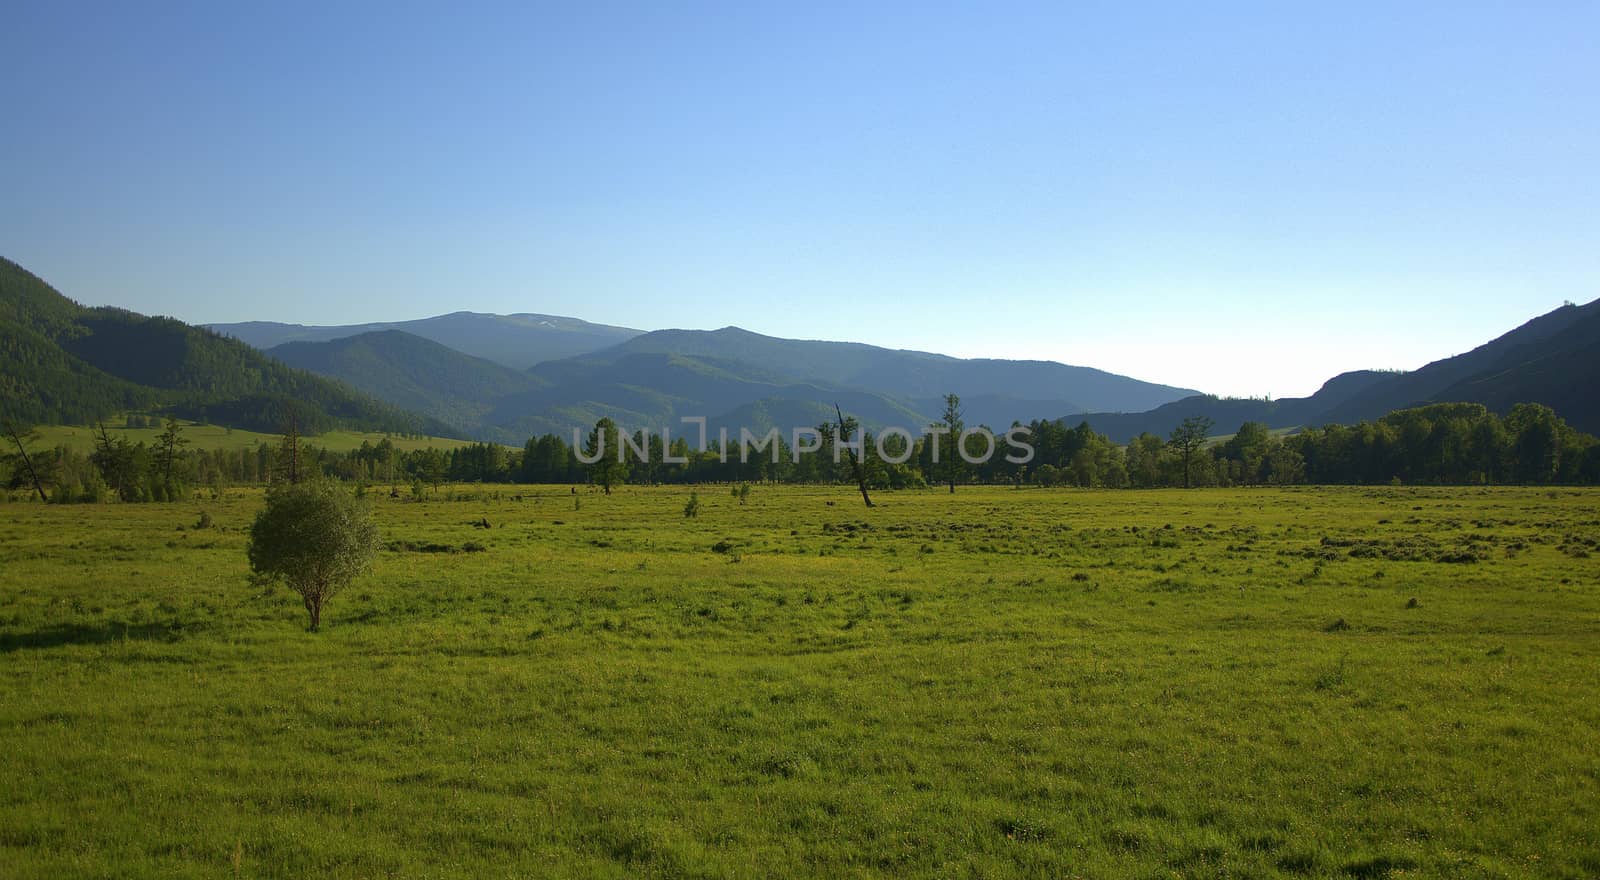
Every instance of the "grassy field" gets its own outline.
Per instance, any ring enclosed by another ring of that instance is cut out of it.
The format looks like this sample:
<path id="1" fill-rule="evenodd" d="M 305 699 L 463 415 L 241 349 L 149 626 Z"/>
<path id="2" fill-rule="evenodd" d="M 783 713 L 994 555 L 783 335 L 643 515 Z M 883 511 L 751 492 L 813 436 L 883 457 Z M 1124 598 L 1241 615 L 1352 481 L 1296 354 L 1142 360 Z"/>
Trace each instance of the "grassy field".
<path id="1" fill-rule="evenodd" d="M 411 438 L 374 432 L 338 430 L 304 437 L 304 442 L 336 452 L 343 452 L 359 448 L 363 442 L 378 443 L 388 435 L 396 449 L 406 451 L 433 447 L 447 450 L 470 445 L 471 441 L 431 437 Z M 229 450 L 250 449 L 263 444 L 274 448 L 283 440 L 281 435 L 186 422 L 180 422 L 183 426 L 183 437 L 191 441 L 190 448 L 208 450 L 225 449 Z M 93 452 L 97 428 L 85 426 L 58 426 L 38 426 L 39 441 L 33 445 L 46 449 L 64 445 L 80 453 Z M 130 443 L 153 445 L 165 427 L 134 428 L 124 427 L 119 417 L 115 426 L 108 420 L 106 428 L 112 437 L 125 437 Z"/>
<path id="2" fill-rule="evenodd" d="M 291 594 L 248 581 L 243 546 L 260 494 L 239 490 L 218 503 L 0 507 L 0 873 L 7 877 L 1040 876 L 1125 877 L 1600 877 L 1600 491 L 1317 489 L 1088 492 L 990 489 L 884 495 L 870 512 L 845 489 L 756 489 L 747 505 L 707 488 L 701 517 L 683 518 L 687 490 L 626 488 L 613 497 L 555 487 L 458 490 L 453 501 L 377 501 L 388 549 L 372 574 L 333 601 L 317 635 Z"/>

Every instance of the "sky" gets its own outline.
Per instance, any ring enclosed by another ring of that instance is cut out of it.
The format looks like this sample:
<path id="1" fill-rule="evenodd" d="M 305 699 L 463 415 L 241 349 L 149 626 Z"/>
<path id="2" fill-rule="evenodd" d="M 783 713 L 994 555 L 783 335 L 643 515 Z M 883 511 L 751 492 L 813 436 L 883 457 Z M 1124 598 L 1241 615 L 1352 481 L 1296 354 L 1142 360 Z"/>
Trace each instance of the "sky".
<path id="1" fill-rule="evenodd" d="M 1467 350 L 1551 308 L 1600 296 L 1600 3 L 968 3 L 307 4 L 10 2 L 0 46 L 0 251 L 75 299 L 200 322 L 255 320 L 331 324 L 414 318 L 459 310 L 558 314 L 643 329 L 741 327 L 777 336 L 850 340 L 966 356 L 1055 359 L 1223 395 L 1298 397 L 1349 368 L 1410 368 Z"/>

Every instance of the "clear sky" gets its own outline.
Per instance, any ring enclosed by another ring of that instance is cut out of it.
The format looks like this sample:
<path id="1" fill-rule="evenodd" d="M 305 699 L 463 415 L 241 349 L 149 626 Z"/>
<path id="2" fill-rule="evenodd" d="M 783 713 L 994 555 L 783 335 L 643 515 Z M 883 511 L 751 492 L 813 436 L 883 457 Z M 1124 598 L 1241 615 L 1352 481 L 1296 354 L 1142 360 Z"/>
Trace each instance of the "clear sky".
<path id="1" fill-rule="evenodd" d="M 258 319 L 325 324 L 408 318 L 459 310 L 556 313 L 646 329 L 735 325 L 774 335 L 847 339 L 961 355 L 1048 358 L 1231 395 L 1299 395 L 1347 368 L 1412 367 L 1465 350 L 1559 304 L 1600 295 L 1600 3 L 1362 3 L 730 4 L 53 3 L 7 2 L 0 44 L 0 250 L 77 300 L 206 322 Z"/>

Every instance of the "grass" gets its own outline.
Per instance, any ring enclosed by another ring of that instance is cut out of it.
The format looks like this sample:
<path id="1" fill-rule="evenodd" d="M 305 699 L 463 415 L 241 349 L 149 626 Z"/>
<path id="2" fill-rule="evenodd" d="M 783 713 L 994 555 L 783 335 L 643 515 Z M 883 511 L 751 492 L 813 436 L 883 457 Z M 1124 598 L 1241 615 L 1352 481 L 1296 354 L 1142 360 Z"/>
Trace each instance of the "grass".
<path id="1" fill-rule="evenodd" d="M 243 545 L 260 494 L 241 490 L 205 505 L 0 506 L 0 859 L 6 877 L 573 876 L 1591 877 L 1600 874 L 1600 561 L 1600 492 L 1561 490 L 1296 489 L 1123 492 L 979 490 L 886 494 L 868 511 L 844 489 L 756 488 L 747 503 L 706 491 L 698 517 L 682 515 L 689 490 L 627 488 L 611 497 L 553 487 L 459 488 L 425 504 L 378 498 L 386 549 L 373 573 L 332 602 L 316 635 L 289 593 L 249 583 Z"/>
<path id="2" fill-rule="evenodd" d="M 398 450 L 407 451 L 429 448 L 452 449 L 471 445 L 472 441 L 433 437 L 412 438 L 375 432 L 336 430 L 317 435 L 306 435 L 303 442 L 335 452 L 345 452 L 359 448 L 363 442 L 378 443 L 387 436 Z M 184 438 L 192 441 L 189 448 L 204 450 L 230 450 L 253 449 L 260 444 L 275 448 L 282 442 L 282 435 L 180 421 Z M 94 426 L 38 426 L 39 441 L 34 446 L 47 449 L 64 446 L 86 455 L 94 450 L 97 430 Z M 143 443 L 153 446 L 165 427 L 131 428 L 123 426 L 121 418 L 116 418 L 117 426 L 107 423 L 107 431 L 114 437 L 124 437 L 131 443 Z"/>

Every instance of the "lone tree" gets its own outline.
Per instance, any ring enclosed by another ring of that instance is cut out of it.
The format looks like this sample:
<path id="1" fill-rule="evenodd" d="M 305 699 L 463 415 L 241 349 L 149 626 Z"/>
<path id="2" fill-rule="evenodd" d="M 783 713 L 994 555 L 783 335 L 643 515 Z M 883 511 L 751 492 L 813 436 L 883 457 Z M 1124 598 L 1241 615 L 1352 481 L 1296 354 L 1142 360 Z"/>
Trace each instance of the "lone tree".
<path id="1" fill-rule="evenodd" d="M 1191 474 L 1191 466 L 1194 455 L 1205 446 L 1206 441 L 1213 424 L 1212 420 L 1203 416 L 1192 416 L 1187 418 L 1170 435 L 1168 445 L 1180 455 L 1182 461 L 1184 476 L 1184 486 L 1187 490 L 1192 485 Z"/>
<path id="2" fill-rule="evenodd" d="M 605 494 L 610 495 L 614 485 L 625 482 L 628 476 L 629 466 L 622 452 L 622 435 L 617 425 L 610 418 L 602 417 L 591 431 L 584 448 L 584 461 L 588 463 L 593 481 L 603 487 Z"/>
<path id="3" fill-rule="evenodd" d="M 165 425 L 165 429 L 156 442 L 157 459 L 162 472 L 162 483 L 171 491 L 173 485 L 173 468 L 178 462 L 184 447 L 189 445 L 190 441 L 182 436 L 182 429 L 175 416 L 168 415 Z"/>
<path id="4" fill-rule="evenodd" d="M 268 577 L 281 579 L 302 598 L 309 615 L 309 630 L 318 631 L 323 604 L 371 566 L 380 540 L 367 503 L 356 498 L 335 483 L 323 479 L 299 483 L 277 483 L 268 489 L 265 508 L 258 514 L 252 526 L 248 555 L 252 570 Z"/>
<path id="5" fill-rule="evenodd" d="M 933 427 L 944 429 L 936 438 L 935 449 L 943 459 L 937 461 L 937 470 L 948 484 L 950 494 L 955 493 L 957 483 L 966 475 L 966 463 L 961 454 L 961 436 L 965 429 L 964 414 L 959 396 L 950 392 L 944 396 L 945 407 L 941 421 Z"/>

